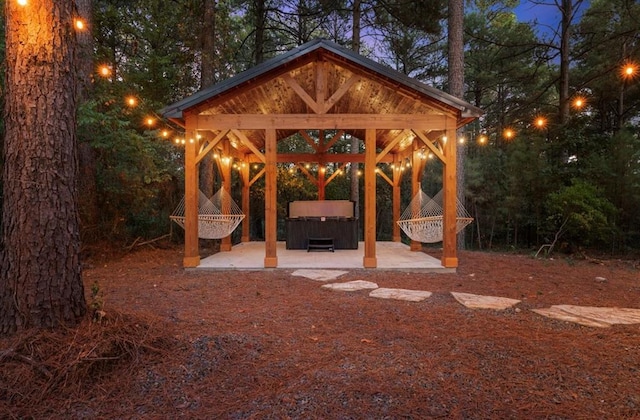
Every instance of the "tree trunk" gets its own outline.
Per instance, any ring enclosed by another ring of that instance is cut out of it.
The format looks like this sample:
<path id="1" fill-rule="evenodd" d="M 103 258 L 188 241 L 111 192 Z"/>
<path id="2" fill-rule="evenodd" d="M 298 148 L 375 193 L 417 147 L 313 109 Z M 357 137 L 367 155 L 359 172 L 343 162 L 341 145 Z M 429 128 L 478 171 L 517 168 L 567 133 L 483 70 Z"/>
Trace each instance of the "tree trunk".
<path id="1" fill-rule="evenodd" d="M 205 88 L 215 83 L 216 65 L 216 0 L 205 0 L 204 4 L 203 27 L 201 43 L 202 54 L 201 71 L 201 88 Z M 214 164 L 213 153 L 210 153 L 202 159 L 199 165 L 199 188 L 207 197 L 211 197 L 214 193 Z"/>
<path id="2" fill-rule="evenodd" d="M 448 67 L 449 93 L 458 98 L 464 99 L 464 42 L 463 38 L 464 28 L 464 7 L 463 0 L 449 0 L 448 29 Z M 460 202 L 464 203 L 465 180 L 465 168 L 466 146 L 458 142 L 456 151 L 457 155 L 456 169 L 457 187 L 457 197 Z M 464 249 L 465 245 L 464 237 L 464 230 L 458 234 L 457 249 Z M 457 135 L 458 138 L 462 136 L 462 132 L 458 130 Z M 449 139 L 449 141 L 457 141 L 457 139 Z"/>
<path id="3" fill-rule="evenodd" d="M 361 16 L 361 0 L 354 0 L 353 7 L 353 21 L 352 44 L 352 50 L 357 53 L 359 53 L 361 42 L 360 38 Z M 354 217 L 359 218 L 360 210 L 359 201 L 359 178 L 358 173 L 360 168 L 358 163 L 352 162 L 350 166 L 351 170 L 350 199 L 355 202 Z M 351 144 L 350 146 L 352 154 L 360 154 L 359 146 L 360 142 L 358 138 L 354 136 L 351 136 Z"/>
<path id="4" fill-rule="evenodd" d="M 255 30 L 255 65 L 262 63 L 264 60 L 264 50 L 266 18 L 266 8 L 264 0 L 255 0 L 255 17 L 256 21 Z"/>
<path id="5" fill-rule="evenodd" d="M 562 0 L 561 11 L 562 16 L 561 21 L 560 70 L 559 106 L 559 120 L 560 124 L 564 124 L 568 119 L 570 107 L 569 96 L 569 69 L 570 61 L 569 56 L 570 50 L 571 22 L 573 11 L 573 5 L 572 0 Z"/>
<path id="6" fill-rule="evenodd" d="M 0 334 L 8 334 L 31 327 L 51 327 L 76 324 L 86 311 L 79 256 L 80 243 L 77 198 L 76 89 L 77 79 L 75 54 L 77 43 L 72 21 L 76 15 L 75 3 L 67 0 L 42 0 L 21 6 L 14 1 L 6 2 L 6 62 L 4 195 L 0 261 Z"/>
<path id="7" fill-rule="evenodd" d="M 78 179 L 79 201 L 78 203 L 82 229 L 82 241 L 91 241 L 97 239 L 91 232 L 95 232 L 99 222 L 100 212 L 97 194 L 96 170 L 96 157 L 94 149 L 87 142 L 80 142 L 78 146 L 79 168 L 80 175 Z M 78 87 L 77 100 L 79 104 L 87 100 L 93 89 L 92 81 L 95 74 L 95 67 L 93 58 L 94 46 L 92 12 L 92 0 L 75 0 L 78 16 L 82 16 L 85 21 L 87 30 L 77 32 L 78 46 Z"/>

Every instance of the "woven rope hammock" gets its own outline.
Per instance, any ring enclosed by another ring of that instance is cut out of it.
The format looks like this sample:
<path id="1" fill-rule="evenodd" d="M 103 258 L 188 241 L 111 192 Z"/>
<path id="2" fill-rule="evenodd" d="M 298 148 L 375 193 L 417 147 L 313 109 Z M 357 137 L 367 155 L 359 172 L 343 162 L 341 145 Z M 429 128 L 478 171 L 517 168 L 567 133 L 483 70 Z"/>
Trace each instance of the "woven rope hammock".
<path id="1" fill-rule="evenodd" d="M 397 222 L 397 223 L 409 238 L 415 241 L 426 243 L 433 243 L 443 241 L 443 221 L 442 198 L 442 191 L 438 192 L 433 198 L 428 197 L 421 189 L 414 197 Z M 474 220 L 466 210 L 459 200 L 456 201 L 456 232 L 460 232 Z"/>
<path id="2" fill-rule="evenodd" d="M 230 235 L 238 226 L 245 216 L 229 194 L 222 187 L 209 199 L 199 190 L 198 219 L 198 237 L 204 239 L 220 239 Z M 170 219 L 184 229 L 185 201 L 183 197 L 171 216 Z"/>

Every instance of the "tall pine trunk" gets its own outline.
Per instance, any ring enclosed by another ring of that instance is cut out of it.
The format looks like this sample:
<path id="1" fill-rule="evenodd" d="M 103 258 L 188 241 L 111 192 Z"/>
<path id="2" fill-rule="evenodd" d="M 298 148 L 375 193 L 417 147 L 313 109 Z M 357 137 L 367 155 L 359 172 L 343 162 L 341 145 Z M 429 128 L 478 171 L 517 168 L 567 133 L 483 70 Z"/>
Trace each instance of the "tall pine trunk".
<path id="1" fill-rule="evenodd" d="M 75 3 L 67 0 L 43 0 L 22 6 L 13 1 L 5 2 L 6 28 L 6 67 L 4 167 L 4 189 L 2 231 L 0 253 L 0 335 L 32 327 L 52 327 L 75 324 L 86 311 L 79 256 L 80 243 L 77 198 L 76 91 L 77 78 L 75 55 L 77 43 L 74 29 Z"/>
<path id="2" fill-rule="evenodd" d="M 464 0 L 449 0 L 448 29 L 448 69 L 449 93 L 457 98 L 464 99 L 464 41 L 463 37 L 464 29 Z M 465 180 L 465 167 L 466 149 L 464 145 L 458 142 L 456 151 L 457 155 L 456 169 L 457 179 L 457 194 L 459 202 L 464 202 Z M 457 237 L 457 245 L 458 249 L 465 249 L 465 235 L 463 230 Z M 461 137 L 462 133 L 458 130 L 457 137 Z M 450 141 L 457 141 L 457 139 L 450 139 Z"/>

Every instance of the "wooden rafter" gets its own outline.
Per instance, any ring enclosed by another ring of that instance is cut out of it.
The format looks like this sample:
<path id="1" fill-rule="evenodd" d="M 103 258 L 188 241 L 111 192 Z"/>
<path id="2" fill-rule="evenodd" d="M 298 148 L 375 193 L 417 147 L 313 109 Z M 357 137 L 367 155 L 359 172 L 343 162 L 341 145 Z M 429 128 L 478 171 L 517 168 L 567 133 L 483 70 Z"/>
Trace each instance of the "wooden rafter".
<path id="1" fill-rule="evenodd" d="M 280 76 L 286 83 L 290 87 L 291 87 L 298 96 L 317 114 L 320 110 L 319 104 L 300 86 L 300 84 L 287 73 Z"/>
<path id="2" fill-rule="evenodd" d="M 325 101 L 324 113 L 328 112 L 347 92 L 360 78 L 359 76 L 353 75 L 335 91 L 329 99 Z"/>
<path id="3" fill-rule="evenodd" d="M 339 165 L 338 169 L 332 173 L 332 174 L 326 181 L 325 185 L 328 185 L 343 169 L 346 165 L 346 163 L 342 163 L 344 164 Z"/>
<path id="4" fill-rule="evenodd" d="M 323 61 L 318 61 L 315 66 L 315 76 L 316 100 L 317 108 L 316 113 L 326 113 L 325 103 L 327 87 L 326 72 L 326 63 Z"/>
<path id="5" fill-rule="evenodd" d="M 249 185 L 249 186 L 253 185 L 258 179 L 264 175 L 265 171 L 265 169 L 263 168 L 250 180 Z"/>
<path id="6" fill-rule="evenodd" d="M 232 129 L 231 131 L 235 134 L 242 143 L 246 146 L 264 163 L 266 162 L 265 157 L 265 156 L 243 133 L 236 129 Z"/>
<path id="7" fill-rule="evenodd" d="M 442 153 L 433 143 L 430 139 L 428 139 L 426 135 L 419 131 L 413 130 L 414 132 L 430 150 L 435 155 L 443 162 L 446 162 L 445 156 Z"/>
<path id="8" fill-rule="evenodd" d="M 377 155 L 376 159 L 376 163 L 379 163 L 381 159 L 385 157 L 401 140 L 407 137 L 410 133 L 409 129 L 405 129 L 397 136 L 390 142 L 387 145 L 384 150 Z"/>
<path id="9" fill-rule="evenodd" d="M 322 151 L 325 152 L 329 150 L 340 138 L 344 133 L 344 130 L 339 130 L 338 132 L 334 134 L 334 135 L 330 141 L 323 145 Z"/>
<path id="10" fill-rule="evenodd" d="M 318 184 L 318 182 L 317 177 L 314 176 L 300 163 L 295 164 L 297 165 L 303 173 L 313 184 L 317 186 Z"/>
<path id="11" fill-rule="evenodd" d="M 308 144 L 317 152 L 318 152 L 319 148 L 318 144 L 313 140 L 306 130 L 299 130 L 299 133 Z"/>
<path id="12" fill-rule="evenodd" d="M 196 164 L 198 164 L 216 145 L 228 134 L 229 130 L 221 130 L 215 138 L 208 142 L 207 146 L 200 150 L 196 158 Z"/>

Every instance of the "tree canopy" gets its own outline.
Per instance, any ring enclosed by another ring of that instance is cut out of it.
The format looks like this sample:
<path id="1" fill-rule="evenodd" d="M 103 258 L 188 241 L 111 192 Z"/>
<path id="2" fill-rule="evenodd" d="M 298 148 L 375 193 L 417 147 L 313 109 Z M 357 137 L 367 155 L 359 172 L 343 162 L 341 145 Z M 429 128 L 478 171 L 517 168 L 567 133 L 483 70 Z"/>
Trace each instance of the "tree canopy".
<path id="1" fill-rule="evenodd" d="M 487 113 L 464 132 L 466 155 L 466 205 L 476 222 L 465 234 L 469 246 L 481 248 L 510 247 L 535 249 L 553 240 L 563 220 L 567 220 L 563 240 L 572 245 L 596 247 L 621 253 L 640 247 L 640 144 L 638 129 L 640 122 L 639 36 L 640 5 L 630 0 L 549 2 L 535 7 L 558 8 L 558 14 L 571 10 L 564 28 L 560 19 L 553 23 L 530 21 L 516 9 L 518 1 L 467 1 L 464 26 L 464 98 Z M 180 129 L 161 119 L 157 112 L 165 105 L 198 91 L 204 84 L 221 81 L 260 62 L 320 36 L 351 47 L 354 14 L 360 17 L 360 53 L 439 89 L 447 89 L 447 3 L 430 2 L 358 0 L 174 0 L 93 0 L 92 33 L 94 44 L 92 86 L 78 112 L 78 140 L 80 147 L 80 173 L 94 181 L 80 184 L 81 235 L 85 243 L 105 239 L 129 242 L 138 237 L 153 238 L 170 230 L 168 216 L 181 197 L 183 181 Z M 283 166 L 278 176 L 279 193 L 283 200 L 314 197 L 314 187 L 301 172 Z M 391 218 L 385 182 L 379 182 L 379 240 L 390 239 Z M 260 180 L 252 188 L 252 237 L 259 238 L 261 234 Z M 328 186 L 327 196 L 348 199 L 351 171 L 347 171 Z M 438 182 L 438 164 L 426 164 L 428 184 Z M 565 116 L 561 103 L 582 99 L 583 106 L 572 105 Z M 347 151 L 352 147 L 350 138 L 343 138 L 335 145 Z M 305 143 L 291 139 L 279 147 L 305 147 Z M 410 202 L 410 188 L 403 188 L 403 204 Z M 622 70 L 624 65 L 636 66 L 626 74 Z M 568 95 L 562 91 L 565 78 L 568 84 Z M 329 173 L 340 168 L 328 166 Z M 559 57 L 567 57 L 568 66 Z"/>

